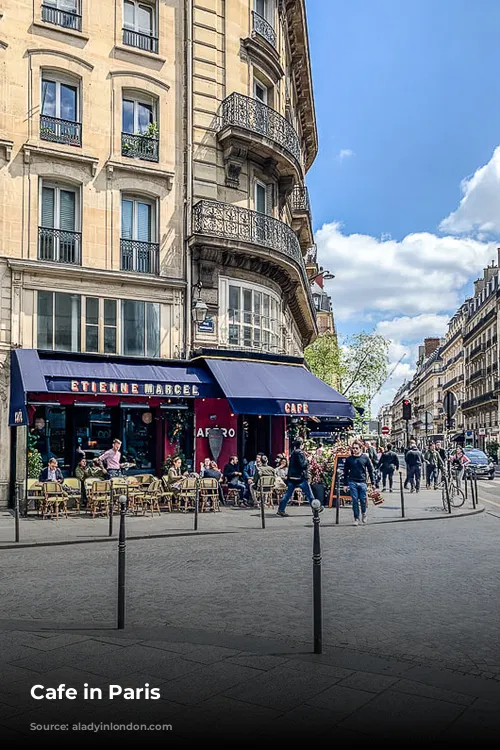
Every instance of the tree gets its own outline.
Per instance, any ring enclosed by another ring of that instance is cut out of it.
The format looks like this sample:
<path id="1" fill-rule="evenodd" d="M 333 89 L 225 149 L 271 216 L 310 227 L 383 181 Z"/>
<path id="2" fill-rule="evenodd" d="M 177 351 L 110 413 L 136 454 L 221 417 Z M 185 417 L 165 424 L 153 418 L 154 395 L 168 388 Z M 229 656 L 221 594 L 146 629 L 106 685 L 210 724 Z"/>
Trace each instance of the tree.
<path id="1" fill-rule="evenodd" d="M 356 406 L 365 409 L 364 419 L 370 419 L 371 401 L 387 378 L 389 361 L 388 355 L 389 341 L 379 334 L 361 332 L 350 337 L 346 337 L 340 347 L 337 343 L 336 338 L 332 333 L 321 336 L 310 346 L 306 349 L 305 358 L 312 372 L 329 385 L 335 387 Z"/>

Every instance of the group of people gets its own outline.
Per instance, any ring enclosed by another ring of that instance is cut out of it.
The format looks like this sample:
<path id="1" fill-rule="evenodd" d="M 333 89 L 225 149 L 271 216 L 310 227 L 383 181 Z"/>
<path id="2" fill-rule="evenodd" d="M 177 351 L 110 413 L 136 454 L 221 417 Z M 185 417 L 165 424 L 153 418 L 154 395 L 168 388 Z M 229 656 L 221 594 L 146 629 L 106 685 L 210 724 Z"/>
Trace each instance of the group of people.
<path id="1" fill-rule="evenodd" d="M 430 442 L 427 449 L 423 452 L 418 448 L 415 441 L 411 441 L 409 447 L 405 452 L 405 461 L 407 469 L 407 474 L 405 482 L 405 490 L 409 485 L 411 493 L 420 491 L 422 471 L 425 467 L 426 489 L 438 489 L 440 483 L 447 470 L 447 454 L 440 441 Z M 455 472 L 458 485 L 460 487 L 466 469 L 470 461 L 461 446 L 458 446 L 450 459 L 451 467 Z"/>

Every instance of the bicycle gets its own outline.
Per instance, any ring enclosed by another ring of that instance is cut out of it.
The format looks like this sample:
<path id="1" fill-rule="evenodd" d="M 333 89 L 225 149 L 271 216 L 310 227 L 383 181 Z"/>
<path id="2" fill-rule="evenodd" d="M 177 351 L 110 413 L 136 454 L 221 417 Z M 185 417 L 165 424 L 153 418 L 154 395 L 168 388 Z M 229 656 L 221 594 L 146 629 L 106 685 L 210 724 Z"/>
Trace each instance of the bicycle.
<path id="1" fill-rule="evenodd" d="M 459 508 L 463 506 L 465 502 L 465 493 L 460 487 L 458 477 L 459 472 L 455 469 L 452 469 L 451 476 L 442 476 L 440 484 L 442 489 L 442 501 L 444 510 L 448 512 L 448 497 L 449 495 L 449 502 L 451 507 L 455 508 Z M 446 482 L 448 486 L 448 495 L 446 491 Z"/>

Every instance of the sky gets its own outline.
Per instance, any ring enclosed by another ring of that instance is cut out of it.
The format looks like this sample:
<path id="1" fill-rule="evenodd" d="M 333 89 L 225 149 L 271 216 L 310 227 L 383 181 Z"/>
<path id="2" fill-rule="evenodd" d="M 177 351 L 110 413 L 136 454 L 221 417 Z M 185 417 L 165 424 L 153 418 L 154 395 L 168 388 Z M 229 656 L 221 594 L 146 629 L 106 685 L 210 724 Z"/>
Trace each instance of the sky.
<path id="1" fill-rule="evenodd" d="M 399 385 L 413 375 L 419 343 L 427 336 L 444 336 L 449 318 L 472 290 L 472 283 L 496 257 L 500 238 L 500 117 L 498 37 L 500 26 L 500 2 L 491 0 L 306 0 L 320 152 L 307 177 L 320 264 L 336 276 L 328 284 L 340 339 L 361 330 L 380 333 L 390 340 L 391 376 L 373 402 L 373 412 L 392 399 Z"/>

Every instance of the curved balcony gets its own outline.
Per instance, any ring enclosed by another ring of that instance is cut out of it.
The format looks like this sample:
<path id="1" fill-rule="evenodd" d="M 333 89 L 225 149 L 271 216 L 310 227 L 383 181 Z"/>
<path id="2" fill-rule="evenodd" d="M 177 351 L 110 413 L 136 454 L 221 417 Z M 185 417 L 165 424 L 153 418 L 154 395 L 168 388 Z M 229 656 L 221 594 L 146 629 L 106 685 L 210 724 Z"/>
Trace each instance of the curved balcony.
<path id="1" fill-rule="evenodd" d="M 253 31 L 265 39 L 272 47 L 276 48 L 277 42 L 276 32 L 272 25 L 263 17 L 255 11 L 252 11 L 253 25 Z"/>
<path id="2" fill-rule="evenodd" d="M 239 174 L 242 164 L 242 158 L 248 155 L 263 166 L 274 164 L 281 176 L 293 176 L 295 180 L 302 180 L 303 174 L 299 136 L 291 124 L 279 113 L 259 100 L 234 92 L 222 102 L 219 118 L 218 137 L 223 148 L 225 160 L 233 165 L 233 181 L 236 188 L 239 184 Z M 231 171 L 227 171 L 230 180 Z"/>
<path id="3" fill-rule="evenodd" d="M 317 331 L 315 309 L 305 264 L 297 236 L 288 225 L 268 215 L 230 204 L 211 200 L 201 200 L 192 209 L 192 233 L 190 244 L 199 248 L 198 255 L 200 259 L 204 258 L 223 266 L 243 267 L 241 257 L 246 257 L 250 261 L 254 260 L 251 270 L 275 280 L 289 297 L 289 305 L 306 339 L 310 339 Z"/>

